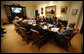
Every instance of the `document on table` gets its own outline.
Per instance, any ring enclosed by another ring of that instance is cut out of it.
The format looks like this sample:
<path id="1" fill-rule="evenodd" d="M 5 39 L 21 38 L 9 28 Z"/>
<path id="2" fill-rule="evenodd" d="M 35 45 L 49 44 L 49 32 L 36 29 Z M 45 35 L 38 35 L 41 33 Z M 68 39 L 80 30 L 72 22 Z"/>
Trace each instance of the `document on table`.
<path id="1" fill-rule="evenodd" d="M 52 24 L 48 24 L 48 27 L 52 27 L 53 25 Z"/>
<path id="2" fill-rule="evenodd" d="M 47 26 L 44 26 L 43 29 L 47 29 Z"/>
<path id="3" fill-rule="evenodd" d="M 45 24 L 47 22 L 42 22 L 41 25 Z"/>
<path id="4" fill-rule="evenodd" d="M 59 29 L 60 28 L 51 28 L 51 31 L 57 32 Z"/>
<path id="5" fill-rule="evenodd" d="M 36 24 L 33 24 L 33 26 L 36 26 Z"/>

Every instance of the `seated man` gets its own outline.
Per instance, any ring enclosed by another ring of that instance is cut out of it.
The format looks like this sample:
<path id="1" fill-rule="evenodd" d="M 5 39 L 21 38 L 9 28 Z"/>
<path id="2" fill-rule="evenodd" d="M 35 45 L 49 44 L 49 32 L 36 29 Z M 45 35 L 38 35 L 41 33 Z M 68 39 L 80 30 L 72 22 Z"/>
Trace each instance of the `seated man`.
<path id="1" fill-rule="evenodd" d="M 57 21 L 57 17 L 53 17 L 53 23 L 56 23 Z"/>
<path id="2" fill-rule="evenodd" d="M 47 19 L 43 18 L 43 22 L 46 22 L 46 20 Z"/>
<path id="3" fill-rule="evenodd" d="M 24 20 L 21 18 L 19 18 L 19 22 L 18 20 L 17 24 L 22 25 L 24 23 L 22 21 Z"/>
<path id="4" fill-rule="evenodd" d="M 52 19 L 48 18 L 48 23 L 52 23 L 51 22 L 50 20 Z"/>
<path id="5" fill-rule="evenodd" d="M 17 22 L 19 21 L 19 17 L 17 15 L 14 20 L 14 22 L 18 23 Z"/>
<path id="6" fill-rule="evenodd" d="M 40 33 L 40 35 L 45 35 L 46 37 L 46 33 L 44 29 L 43 29 L 38 25 L 36 25 L 36 27 L 35 25 L 33 29 L 39 31 Z"/>
<path id="7" fill-rule="evenodd" d="M 27 31 L 30 31 L 30 25 L 28 24 L 28 20 L 24 19 L 26 20 L 21 21 L 24 23 L 22 23 L 22 27 L 26 28 Z"/>
<path id="8" fill-rule="evenodd" d="M 61 20 L 59 19 L 57 19 L 57 23 L 56 21 L 55 25 L 60 28 L 64 26 L 61 22 Z"/>
<path id="9" fill-rule="evenodd" d="M 50 18 L 50 23 L 54 24 L 53 23 L 52 18 Z"/>
<path id="10" fill-rule="evenodd" d="M 46 18 L 46 22 L 49 22 L 49 20 L 47 16 Z"/>
<path id="11" fill-rule="evenodd" d="M 62 32 L 57 31 L 58 34 L 62 36 L 68 36 L 69 38 L 69 36 L 74 30 L 73 26 L 72 28 L 72 23 L 70 23 L 66 29 L 67 30 L 65 30 Z M 74 26 L 75 26 L 75 25 L 74 24 Z"/>
<path id="12" fill-rule="evenodd" d="M 39 23 L 40 22 L 40 18 L 38 16 L 36 19 L 36 23 Z"/>

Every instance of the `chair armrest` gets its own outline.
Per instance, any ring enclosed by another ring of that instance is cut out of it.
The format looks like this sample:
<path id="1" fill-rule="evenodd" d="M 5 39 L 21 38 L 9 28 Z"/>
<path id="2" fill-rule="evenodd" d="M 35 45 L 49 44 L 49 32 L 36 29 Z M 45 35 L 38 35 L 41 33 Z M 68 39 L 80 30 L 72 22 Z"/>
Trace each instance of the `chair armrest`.
<path id="1" fill-rule="evenodd" d="M 41 35 L 40 38 L 44 37 L 45 36 Z"/>
<path id="2" fill-rule="evenodd" d="M 64 37 L 67 39 L 69 39 L 69 37 Z"/>
<path id="3" fill-rule="evenodd" d="M 44 41 L 48 38 L 44 38 L 40 40 L 40 42 Z"/>
<path id="4" fill-rule="evenodd" d="M 31 33 L 29 32 L 31 31 L 27 32 L 27 33 Z"/>

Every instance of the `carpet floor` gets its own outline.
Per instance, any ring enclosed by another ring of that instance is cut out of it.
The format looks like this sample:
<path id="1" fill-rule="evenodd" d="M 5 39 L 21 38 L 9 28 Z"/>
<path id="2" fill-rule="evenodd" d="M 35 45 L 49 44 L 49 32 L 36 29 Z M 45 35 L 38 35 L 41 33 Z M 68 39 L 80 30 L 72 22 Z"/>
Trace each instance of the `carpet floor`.
<path id="1" fill-rule="evenodd" d="M 1 37 L 1 53 L 82 53 L 82 48 L 83 50 L 82 46 L 83 48 L 83 34 L 79 33 L 75 35 L 71 41 L 71 45 L 72 45 L 69 50 L 68 52 L 59 46 L 53 43 L 49 42 L 43 46 L 39 51 L 38 48 L 38 47 L 34 45 L 32 45 L 32 41 L 29 43 L 25 42 L 27 41 L 22 41 L 22 37 L 14 30 L 14 25 L 12 24 L 10 24 L 2 26 L 7 29 L 4 31 L 7 31 L 6 35 L 5 33 L 3 37 Z"/>

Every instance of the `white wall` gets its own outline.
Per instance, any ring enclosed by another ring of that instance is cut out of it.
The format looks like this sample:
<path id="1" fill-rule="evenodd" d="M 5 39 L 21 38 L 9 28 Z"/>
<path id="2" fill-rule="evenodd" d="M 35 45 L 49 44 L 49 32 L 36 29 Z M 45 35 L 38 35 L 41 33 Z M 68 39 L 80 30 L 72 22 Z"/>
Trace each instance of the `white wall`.
<path id="1" fill-rule="evenodd" d="M 45 14 L 45 7 L 47 6 L 51 6 L 56 5 L 56 15 L 60 14 L 61 6 L 67 6 L 68 7 L 67 12 L 67 14 L 65 15 L 61 15 L 62 19 L 68 20 L 68 23 L 73 22 L 77 23 L 76 24 L 75 28 L 79 28 L 80 30 L 81 26 L 82 22 L 83 22 L 82 17 L 83 19 L 83 14 L 80 18 L 79 24 L 78 22 L 77 24 L 79 17 L 79 13 L 80 15 L 81 8 L 83 4 L 83 1 L 43 1 L 38 4 L 37 5 L 35 9 L 37 9 L 39 12 L 40 16 L 47 16 Z M 73 9 L 78 9 L 77 15 L 74 16 L 71 14 L 72 10 Z M 43 6 L 43 15 L 41 13 L 41 9 Z M 78 25 L 78 26 L 77 27 L 77 25 Z"/>
<path id="2" fill-rule="evenodd" d="M 80 28 L 81 26 L 82 20 L 83 22 L 82 17 L 84 16 L 79 17 L 80 15 L 81 8 L 83 4 L 83 1 L 2 1 L 1 4 L 1 18 L 7 18 L 6 12 L 3 6 L 5 4 L 10 5 L 16 3 L 21 5 L 22 6 L 26 7 L 26 11 L 27 17 L 34 18 L 35 14 L 35 10 L 38 10 L 40 15 L 41 15 L 41 9 L 43 6 L 43 16 L 45 16 L 45 7 L 47 6 L 51 6 L 56 5 L 56 15 L 60 14 L 61 6 L 67 6 L 68 7 L 67 12 L 67 14 L 65 15 L 61 15 L 62 18 L 66 20 L 68 20 L 68 22 L 75 22 L 76 24 L 75 28 L 76 26 L 76 28 Z M 73 16 L 71 13 L 72 9 L 78 9 L 77 15 Z M 79 19 L 80 19 L 79 23 L 77 23 Z M 79 26 L 80 24 L 80 27 Z"/>
<path id="3" fill-rule="evenodd" d="M 7 18 L 6 12 L 3 5 L 5 4 L 10 5 L 15 4 L 13 3 L 20 4 L 22 6 L 26 7 L 26 11 L 27 17 L 33 18 L 34 16 L 34 7 L 30 2 L 24 1 L 2 1 L 1 4 L 1 18 Z"/>
<path id="4" fill-rule="evenodd" d="M 77 24 L 79 16 L 82 6 L 83 2 L 81 1 L 73 1 L 71 5 L 71 9 L 69 17 L 69 22 L 75 22 L 76 24 L 75 28 L 77 28 Z M 73 15 L 71 14 L 72 10 L 73 9 L 78 9 L 77 14 L 78 15 Z M 82 17 L 83 17 L 83 16 L 82 15 Z"/>
<path id="5" fill-rule="evenodd" d="M 60 16 L 63 18 L 67 20 L 68 20 L 70 11 L 71 5 L 72 2 L 70 0 L 69 2 L 67 1 L 68 2 L 62 1 L 45 1 L 47 2 L 43 1 L 38 5 L 37 5 L 36 9 L 39 10 L 40 17 L 42 14 L 41 13 L 41 9 L 43 6 L 43 16 L 47 16 L 45 14 L 45 7 L 47 6 L 51 6 L 56 5 L 56 15 L 60 14 L 61 6 L 67 6 L 68 7 L 67 12 L 67 14 Z"/>
<path id="6" fill-rule="evenodd" d="M 77 25 L 77 28 L 81 30 L 81 27 L 83 23 L 83 6 L 80 13 L 80 14 Z"/>
<path id="7" fill-rule="evenodd" d="M 4 3 L 2 1 L 1 6 L 1 18 L 7 18 L 7 17 L 5 9 L 3 5 Z"/>

